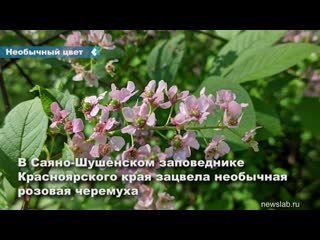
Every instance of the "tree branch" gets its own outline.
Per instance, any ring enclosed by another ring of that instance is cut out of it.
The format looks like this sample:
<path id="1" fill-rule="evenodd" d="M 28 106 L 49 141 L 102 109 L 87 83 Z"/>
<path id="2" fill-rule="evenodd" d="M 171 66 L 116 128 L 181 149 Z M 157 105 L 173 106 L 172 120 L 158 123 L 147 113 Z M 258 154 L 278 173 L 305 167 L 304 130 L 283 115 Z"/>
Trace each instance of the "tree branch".
<path id="1" fill-rule="evenodd" d="M 18 36 L 22 39 L 29 43 L 30 45 L 35 46 L 36 44 L 30 39 L 23 34 L 18 30 L 13 30 L 16 34 Z"/>
<path id="2" fill-rule="evenodd" d="M 1 67 L 0 68 L 0 85 L 4 106 L 6 113 L 9 113 L 10 109 L 10 105 L 7 92 L 6 87 L 4 82 L 3 73 Z"/>
<path id="3" fill-rule="evenodd" d="M 34 84 L 30 77 L 25 73 L 23 69 L 19 66 L 17 62 L 14 63 L 17 68 L 21 74 L 27 81 L 31 87 L 34 87 Z"/>
<path id="4" fill-rule="evenodd" d="M 193 32 L 202 34 L 206 35 L 211 38 L 214 39 L 220 40 L 221 41 L 226 42 L 226 39 L 225 39 L 221 37 L 205 31 L 199 30 L 192 30 Z"/>

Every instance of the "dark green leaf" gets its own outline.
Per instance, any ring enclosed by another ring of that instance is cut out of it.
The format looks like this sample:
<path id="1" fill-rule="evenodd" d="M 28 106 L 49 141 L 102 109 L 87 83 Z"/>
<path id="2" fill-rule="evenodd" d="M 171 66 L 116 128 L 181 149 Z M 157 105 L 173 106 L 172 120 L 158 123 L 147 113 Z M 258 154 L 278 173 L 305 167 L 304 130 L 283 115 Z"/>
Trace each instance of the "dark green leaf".
<path id="1" fill-rule="evenodd" d="M 44 143 L 46 139 L 46 133 L 48 125 L 48 118 L 44 112 L 39 98 L 35 98 L 35 99 L 23 102 L 16 106 L 6 117 L 4 127 L 0 131 L 0 169 L 4 174 L 13 186 L 19 186 L 20 184 L 17 180 L 18 169 L 17 162 L 19 157 L 28 159 L 34 157 L 38 157 L 40 154 Z"/>
<path id="2" fill-rule="evenodd" d="M 71 120 L 75 118 L 76 118 L 75 106 L 77 105 L 77 98 L 73 95 L 72 95 L 68 92 L 63 93 L 57 90 L 53 89 L 49 89 L 43 88 L 37 85 L 30 91 L 39 91 L 42 104 L 44 110 L 47 115 L 51 116 L 52 114 L 50 108 L 52 102 L 56 102 L 60 105 L 61 109 L 63 109 L 69 112 L 68 118 Z"/>
<path id="3" fill-rule="evenodd" d="M 320 120 L 320 111 L 319 113 L 320 106 L 320 102 L 318 98 L 304 97 L 301 102 L 296 108 L 297 112 L 296 112 L 300 117 L 302 124 L 304 128 L 310 131 L 315 135 L 320 135 L 320 124 L 319 126 Z"/>

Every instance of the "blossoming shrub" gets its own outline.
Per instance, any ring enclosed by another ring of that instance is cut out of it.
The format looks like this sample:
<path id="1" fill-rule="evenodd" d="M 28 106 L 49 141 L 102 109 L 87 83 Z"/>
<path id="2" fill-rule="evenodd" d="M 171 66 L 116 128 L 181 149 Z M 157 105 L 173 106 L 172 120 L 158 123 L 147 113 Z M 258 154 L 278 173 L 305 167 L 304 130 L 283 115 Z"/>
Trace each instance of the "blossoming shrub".
<path id="1" fill-rule="evenodd" d="M 111 188 L 116 187 L 135 188 L 140 191 L 136 199 L 115 199 L 111 208 L 158 209 L 177 209 L 197 205 L 201 201 L 206 203 L 203 208 L 217 208 L 230 209 L 235 208 L 234 203 L 241 202 L 243 208 L 257 208 L 257 202 L 249 190 L 241 191 L 240 183 L 229 184 L 236 194 L 231 195 L 216 183 L 203 186 L 203 183 L 186 183 L 185 185 L 155 181 L 156 173 L 188 171 L 193 173 L 201 170 L 195 169 L 164 169 L 159 166 L 159 161 L 174 160 L 174 161 L 194 159 L 213 160 L 233 158 L 238 151 L 242 151 L 247 158 L 246 163 L 264 157 L 259 150 L 258 142 L 272 144 L 273 137 L 283 137 L 282 127 L 271 105 L 263 101 L 267 93 L 261 93 L 257 86 L 264 86 L 276 76 L 283 74 L 290 74 L 308 80 L 303 95 L 315 97 L 319 95 L 317 66 L 310 66 L 319 52 L 318 38 L 315 32 L 301 31 L 234 31 L 229 35 L 222 31 L 215 32 L 226 41 L 212 47 L 220 49 L 207 63 L 193 68 L 182 63 L 187 52 L 192 50 L 186 48 L 190 37 L 187 32 L 170 32 L 171 39 L 151 43 L 157 35 L 165 33 L 152 30 L 144 31 L 142 38 L 137 31 L 129 30 L 122 31 L 120 36 L 113 37 L 103 30 L 75 31 L 63 37 L 65 46 L 100 46 L 102 56 L 98 59 L 69 59 L 63 63 L 72 69 L 66 71 L 64 79 L 50 88 L 38 84 L 31 90 L 37 97 L 19 104 L 7 115 L 4 125 L 0 130 L 0 169 L 3 175 L 15 189 L 27 185 L 17 181 L 18 172 L 17 159 L 21 157 L 28 159 L 35 157 L 52 160 L 83 158 L 111 161 L 118 160 L 150 160 L 155 162 L 154 168 L 141 168 L 95 169 L 89 173 L 115 173 L 120 176 L 124 174 L 142 174 L 151 176 L 152 182 L 132 182 L 81 183 L 81 187 Z M 75 197 L 74 202 L 79 204 L 74 206 L 67 200 L 60 200 L 61 208 L 87 208 L 86 201 Z M 148 40 L 151 47 L 145 46 L 149 54 L 142 60 L 134 55 L 141 42 Z M 56 169 L 35 169 L 30 168 L 22 170 L 35 173 L 40 172 L 55 173 Z M 211 206 L 211 198 L 200 191 L 211 192 L 218 196 Z M 187 195 L 190 203 L 183 205 L 179 199 Z M 204 48 L 200 56 L 194 51 L 196 62 L 208 50 Z M 254 174 L 260 172 L 257 167 L 245 169 Z M 309 106 L 316 106 L 313 99 L 306 98 Z M 106 200 L 96 199 L 91 201 L 102 201 L 99 205 L 103 208 Z M 138 75 L 134 69 L 142 68 Z M 74 169 L 74 173 L 86 171 Z M 261 148 L 264 154 L 268 150 Z M 35 187 L 44 187 L 37 183 Z M 201 79 L 197 76 L 202 72 Z M 294 69 L 299 64 L 299 70 Z M 299 109 L 305 109 L 304 104 Z M 241 194 L 247 194 L 245 199 Z"/>

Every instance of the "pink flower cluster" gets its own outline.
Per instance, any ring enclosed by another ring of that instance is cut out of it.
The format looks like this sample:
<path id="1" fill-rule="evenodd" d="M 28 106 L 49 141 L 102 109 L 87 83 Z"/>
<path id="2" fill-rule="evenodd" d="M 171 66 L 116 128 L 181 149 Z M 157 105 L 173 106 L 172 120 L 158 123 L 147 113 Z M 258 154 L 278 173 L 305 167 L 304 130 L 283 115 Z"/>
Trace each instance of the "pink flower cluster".
<path id="1" fill-rule="evenodd" d="M 315 31 L 303 30 L 289 30 L 284 36 L 282 41 L 285 42 L 292 42 L 296 43 L 301 42 L 317 42 L 319 39 Z"/>
<path id="2" fill-rule="evenodd" d="M 53 128 L 62 127 L 68 135 L 73 134 L 74 134 L 70 142 L 69 143 L 70 147 L 74 153 L 75 156 L 80 157 L 85 157 L 89 158 L 91 157 L 89 153 L 93 145 L 93 144 L 85 141 L 85 137 L 83 133 L 82 132 L 84 128 L 84 126 L 83 121 L 79 118 L 77 118 L 73 120 L 68 120 L 68 116 L 70 113 L 64 110 L 61 110 L 60 106 L 55 102 L 54 101 L 51 105 L 51 111 L 53 115 L 52 122 L 49 128 Z"/>
<path id="3" fill-rule="evenodd" d="M 91 30 L 87 33 L 83 34 L 79 31 L 74 31 L 65 38 L 65 44 L 63 45 L 70 47 L 84 46 L 91 43 L 91 44 L 98 45 L 102 48 L 109 50 L 114 49 L 115 47 L 112 41 L 112 38 L 110 34 L 106 34 L 103 30 Z"/>
<path id="4" fill-rule="evenodd" d="M 152 79 L 147 85 L 134 105 L 129 104 L 130 99 L 137 94 L 134 83 L 129 81 L 126 87 L 119 88 L 113 83 L 109 93 L 105 92 L 97 96 L 90 96 L 83 99 L 81 103 L 81 109 L 85 119 L 95 125 L 91 134 L 87 140 L 82 132 L 84 127 L 82 120 L 78 118 L 71 121 L 68 117 L 69 113 L 61 109 L 57 103 L 52 103 L 51 110 L 53 115 L 51 128 L 63 127 L 68 136 L 74 134 L 69 144 L 75 156 L 85 156 L 89 158 L 97 158 L 105 160 L 115 159 L 120 160 L 152 160 L 156 164 L 151 168 L 117 168 L 117 174 L 147 174 L 154 177 L 159 166 L 159 161 L 172 158 L 176 160 L 184 160 L 192 157 L 192 149 L 199 150 L 201 146 L 195 132 L 207 127 L 202 125 L 210 115 L 214 115 L 218 111 L 223 111 L 223 121 L 216 126 L 212 127 L 213 139 L 203 148 L 206 160 L 218 159 L 229 152 L 230 148 L 223 136 L 214 134 L 215 128 L 235 128 L 240 125 L 243 114 L 243 110 L 249 104 L 236 102 L 236 94 L 229 90 L 220 90 L 214 95 L 205 93 L 205 87 L 201 90 L 199 98 L 186 91 L 179 91 L 177 86 L 168 87 L 166 82 L 162 80 L 158 83 Z M 158 193 L 156 201 L 154 197 L 154 189 L 143 182 L 125 183 L 127 188 L 137 188 L 139 192 L 139 197 L 134 209 L 173 209 L 173 202 L 174 197 L 164 192 Z M 242 140 L 249 145 L 257 152 L 258 145 L 254 138 L 256 127 L 244 134 Z M 166 125 L 157 126 L 156 109 L 162 109 L 169 112 Z M 163 149 L 158 146 L 151 146 L 149 140 L 157 136 L 164 138 L 169 144 Z M 158 131 L 175 131 L 175 135 L 170 139 Z M 123 137 L 127 137 L 131 136 L 131 143 L 126 143 Z M 176 104 L 180 105 L 177 113 L 173 116 Z M 193 123 L 192 128 L 189 123 Z M 194 127 L 196 123 L 198 127 Z"/>
<path id="5" fill-rule="evenodd" d="M 97 45 L 106 50 L 111 50 L 115 48 L 114 42 L 113 44 L 111 34 L 106 34 L 104 30 L 91 30 L 82 34 L 80 31 L 74 31 L 66 37 L 62 37 L 65 39 L 65 46 L 73 47 L 80 46 L 85 46 L 89 44 Z M 85 81 L 86 85 L 90 87 L 98 87 L 99 83 L 98 78 L 91 69 L 86 71 L 86 68 L 78 63 L 73 63 L 72 66 L 76 73 L 76 75 L 71 79 L 74 81 Z M 118 61 L 116 58 L 115 60 L 111 60 L 107 63 L 105 67 L 107 72 L 112 76 L 114 75 L 115 67 L 113 63 Z M 75 60 L 69 60 L 73 62 Z"/>
<path id="6" fill-rule="evenodd" d="M 315 70 L 310 67 L 309 67 L 306 72 L 303 73 L 302 76 L 303 77 L 307 80 L 306 86 L 304 92 L 305 95 L 311 97 L 319 97 L 320 95 L 320 72 L 319 70 Z"/>

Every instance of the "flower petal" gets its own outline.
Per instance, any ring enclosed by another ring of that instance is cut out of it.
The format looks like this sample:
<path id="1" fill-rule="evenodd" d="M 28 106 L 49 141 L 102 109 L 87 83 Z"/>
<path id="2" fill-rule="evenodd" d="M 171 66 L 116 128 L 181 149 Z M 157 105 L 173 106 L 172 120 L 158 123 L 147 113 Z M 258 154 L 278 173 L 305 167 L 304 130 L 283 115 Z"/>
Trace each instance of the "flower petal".
<path id="1" fill-rule="evenodd" d="M 156 120 L 155 113 L 152 113 L 148 119 L 146 123 L 147 125 L 153 127 L 151 126 L 155 126 Z"/>
<path id="2" fill-rule="evenodd" d="M 82 81 L 83 79 L 83 75 L 84 74 L 80 73 L 76 75 L 71 79 L 74 81 Z"/>
<path id="3" fill-rule="evenodd" d="M 54 102 L 50 105 L 51 111 L 54 115 L 60 112 L 61 110 L 61 109 L 58 104 L 57 102 Z"/>
<path id="4" fill-rule="evenodd" d="M 91 148 L 90 153 L 91 156 L 96 158 L 100 156 L 99 151 L 99 146 L 97 145 L 95 145 Z"/>
<path id="5" fill-rule="evenodd" d="M 135 119 L 134 110 L 132 108 L 126 107 L 122 109 L 123 117 L 124 115 L 125 120 L 129 122 L 133 122 Z"/>
<path id="6" fill-rule="evenodd" d="M 123 133 L 127 133 L 131 135 L 132 135 L 136 132 L 136 128 L 131 125 L 129 125 L 121 129 L 122 134 Z"/>
<path id="7" fill-rule="evenodd" d="M 77 133 L 82 132 L 84 127 L 82 119 L 78 118 L 76 120 L 75 118 L 72 122 L 73 130 L 74 133 Z"/>
<path id="8" fill-rule="evenodd" d="M 115 137 L 111 137 L 110 140 L 111 145 L 112 149 L 117 150 L 115 151 L 120 151 L 123 147 L 125 144 L 125 142 L 123 138 L 118 136 L 113 136 Z"/>

